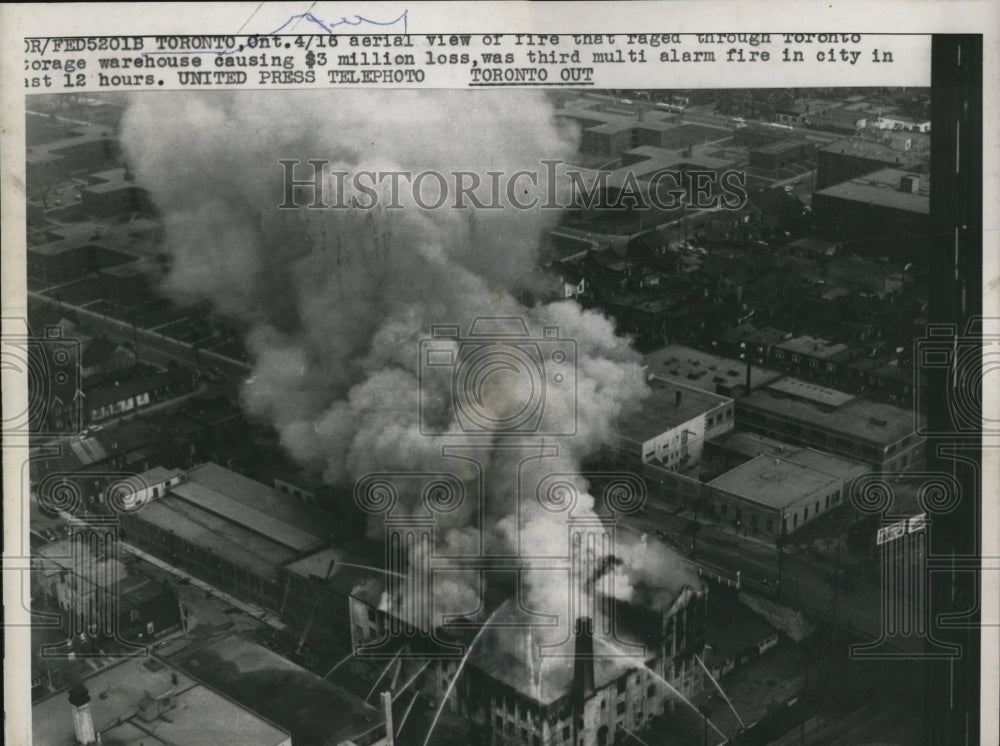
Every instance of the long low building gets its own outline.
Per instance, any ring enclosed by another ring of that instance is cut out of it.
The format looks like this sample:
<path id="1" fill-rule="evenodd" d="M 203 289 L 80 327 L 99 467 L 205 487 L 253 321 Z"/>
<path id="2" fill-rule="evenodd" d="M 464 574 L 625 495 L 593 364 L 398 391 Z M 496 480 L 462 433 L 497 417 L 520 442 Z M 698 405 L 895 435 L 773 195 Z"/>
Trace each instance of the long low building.
<path id="1" fill-rule="evenodd" d="M 241 599 L 278 613 L 283 605 L 278 569 L 323 547 L 332 519 L 264 485 L 210 462 L 185 472 L 156 469 L 141 475 L 147 490 L 141 509 L 119 513 L 125 540 Z"/>
<path id="2" fill-rule="evenodd" d="M 644 362 L 648 372 L 659 377 L 672 379 L 693 387 L 724 396 L 732 396 L 747 389 L 747 369 L 746 362 L 684 345 L 672 344 L 645 355 Z M 783 373 L 763 367 L 758 364 L 752 364 L 749 371 L 749 387 L 751 391 L 773 382 L 782 377 Z"/>
<path id="3" fill-rule="evenodd" d="M 924 462 L 925 439 L 917 435 L 915 416 L 911 410 L 861 396 L 856 396 L 792 378 L 785 378 L 737 401 L 736 417 L 739 428 L 798 445 L 807 446 L 870 465 L 874 469 L 884 471 L 902 471 L 915 468 Z"/>

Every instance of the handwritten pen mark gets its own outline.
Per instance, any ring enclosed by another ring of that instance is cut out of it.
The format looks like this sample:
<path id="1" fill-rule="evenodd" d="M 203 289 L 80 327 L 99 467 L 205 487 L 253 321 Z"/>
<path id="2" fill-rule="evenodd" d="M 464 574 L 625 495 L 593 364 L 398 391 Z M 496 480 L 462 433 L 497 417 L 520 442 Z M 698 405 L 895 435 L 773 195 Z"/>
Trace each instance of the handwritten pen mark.
<path id="1" fill-rule="evenodd" d="M 383 27 L 393 26 L 402 22 L 404 35 L 408 34 L 408 10 L 404 10 L 402 14 L 396 18 L 388 21 L 377 21 L 355 14 L 353 19 L 343 15 L 339 20 L 331 22 L 325 22 L 315 16 L 310 12 L 292 15 L 278 28 L 266 33 L 254 35 L 260 37 L 277 35 L 292 23 L 297 25 L 301 20 L 305 20 L 319 27 L 327 34 L 333 34 L 335 28 L 346 25 L 354 27 L 366 24 Z M 143 52 L 141 56 L 201 54 L 230 55 L 242 52 L 244 48 L 242 44 L 237 50 L 161 51 Z"/>

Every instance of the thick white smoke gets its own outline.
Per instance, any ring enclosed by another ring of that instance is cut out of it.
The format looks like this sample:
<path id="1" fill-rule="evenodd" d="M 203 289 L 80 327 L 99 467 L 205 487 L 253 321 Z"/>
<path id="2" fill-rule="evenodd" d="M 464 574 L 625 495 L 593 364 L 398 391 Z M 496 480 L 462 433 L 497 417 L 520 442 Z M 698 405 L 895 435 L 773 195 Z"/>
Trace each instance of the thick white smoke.
<path id="1" fill-rule="evenodd" d="M 472 501 L 444 517 L 436 552 L 455 555 L 509 551 L 518 544 L 553 555 L 566 548 L 566 517 L 521 502 L 516 460 L 502 451 L 489 453 L 482 476 L 466 461 L 442 458 L 441 439 L 421 433 L 419 344 L 434 324 L 458 324 L 465 334 L 474 318 L 488 316 L 523 317 L 535 337 L 543 326 L 558 326 L 560 339 L 576 340 L 576 388 L 551 386 L 545 390 L 545 425 L 576 419 L 576 436 L 545 439 L 560 455 L 537 462 L 541 470 L 577 473 L 580 458 L 604 441 L 624 405 L 644 395 L 637 355 L 606 318 L 568 301 L 525 309 L 516 300 L 515 289 L 536 263 L 541 238 L 559 217 L 557 210 L 514 210 L 502 194 L 503 209 L 421 209 L 405 187 L 398 196 L 405 209 L 387 209 L 388 193 L 378 209 L 277 209 L 285 198 L 282 159 L 300 160 L 296 178 L 309 179 L 308 159 L 327 160 L 329 170 L 476 172 L 488 183 L 488 172 L 528 170 L 543 177 L 535 196 L 546 194 L 544 159 L 566 158 L 576 150 L 576 134 L 560 125 L 545 94 L 529 92 L 375 91 L 328 92 L 145 93 L 135 96 L 124 117 L 123 145 L 131 168 L 162 214 L 173 262 L 164 290 L 187 301 L 210 301 L 220 313 L 242 322 L 254 369 L 242 393 L 248 411 L 273 423 L 290 455 L 334 484 L 350 484 L 374 471 L 455 471 L 467 482 Z M 436 608 L 455 613 L 474 611 L 480 598 L 479 574 L 457 570 L 436 582 Z M 426 416 L 451 435 L 449 443 L 482 442 L 462 435 L 447 383 L 425 381 Z M 628 567 L 651 568 L 634 550 L 615 574 L 627 597 L 634 594 Z M 557 592 L 550 577 L 529 573 L 533 604 Z M 501 377 L 514 399 L 522 382 Z M 328 181 L 325 202 L 335 202 L 334 184 Z M 400 494 L 401 502 L 416 503 L 416 494 Z M 309 205 L 313 196 L 308 189 L 297 201 Z M 478 494 L 478 477 L 488 495 Z"/>

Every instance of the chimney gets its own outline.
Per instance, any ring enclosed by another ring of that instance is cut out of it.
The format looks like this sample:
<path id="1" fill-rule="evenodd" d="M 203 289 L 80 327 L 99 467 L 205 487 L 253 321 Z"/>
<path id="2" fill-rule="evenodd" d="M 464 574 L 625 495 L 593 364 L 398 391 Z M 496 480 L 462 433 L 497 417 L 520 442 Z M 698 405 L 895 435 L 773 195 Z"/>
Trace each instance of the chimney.
<path id="1" fill-rule="evenodd" d="M 380 695 L 386 730 L 386 738 L 385 742 L 386 746 L 394 746 L 394 727 L 392 709 L 392 697 L 390 691 L 383 691 Z"/>
<path id="2" fill-rule="evenodd" d="M 70 690 L 68 698 L 72 708 L 74 726 L 77 743 L 82 745 L 91 744 L 96 742 L 92 713 L 90 709 L 90 699 L 89 692 L 81 682 Z"/>
<path id="3" fill-rule="evenodd" d="M 575 622 L 574 635 L 575 639 L 574 670 L 572 694 L 574 704 L 581 712 L 583 703 L 593 696 L 595 691 L 593 628 L 593 619 L 589 617 L 578 617 Z"/>
<path id="4" fill-rule="evenodd" d="M 679 408 L 681 404 L 682 400 L 682 391 L 678 389 L 675 393 L 675 407 Z"/>

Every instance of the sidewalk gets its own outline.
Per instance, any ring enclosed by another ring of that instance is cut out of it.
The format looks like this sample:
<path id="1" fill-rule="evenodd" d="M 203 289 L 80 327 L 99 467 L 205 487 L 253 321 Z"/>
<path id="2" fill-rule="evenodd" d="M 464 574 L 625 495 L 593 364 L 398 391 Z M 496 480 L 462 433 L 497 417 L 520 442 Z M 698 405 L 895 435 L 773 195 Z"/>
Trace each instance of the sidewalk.
<path id="1" fill-rule="evenodd" d="M 723 539 L 754 544 L 767 550 L 771 555 L 776 551 L 773 539 L 754 535 L 745 529 L 739 531 L 706 519 L 705 515 L 699 515 L 697 520 L 701 527 L 702 532 L 711 531 Z M 647 511 L 652 510 L 692 522 L 696 520 L 695 512 L 689 508 L 684 508 L 676 513 L 665 506 L 652 503 L 647 506 Z"/>

